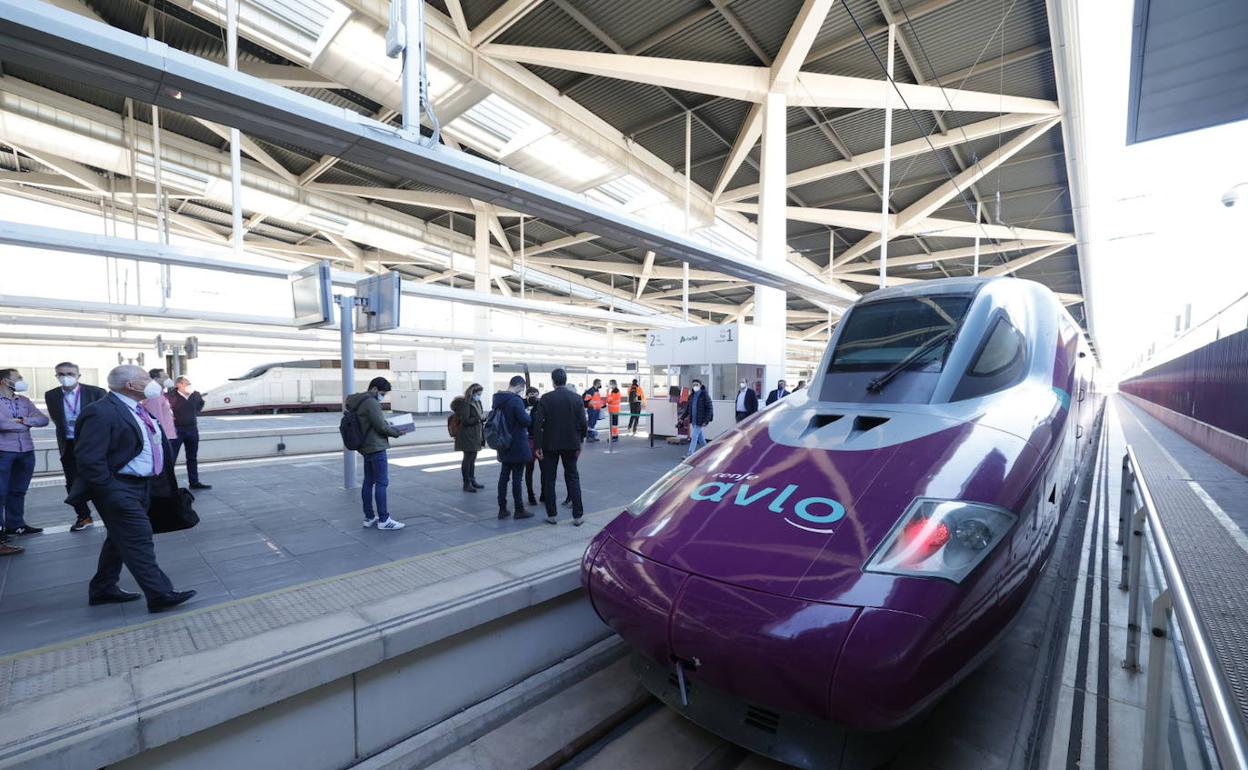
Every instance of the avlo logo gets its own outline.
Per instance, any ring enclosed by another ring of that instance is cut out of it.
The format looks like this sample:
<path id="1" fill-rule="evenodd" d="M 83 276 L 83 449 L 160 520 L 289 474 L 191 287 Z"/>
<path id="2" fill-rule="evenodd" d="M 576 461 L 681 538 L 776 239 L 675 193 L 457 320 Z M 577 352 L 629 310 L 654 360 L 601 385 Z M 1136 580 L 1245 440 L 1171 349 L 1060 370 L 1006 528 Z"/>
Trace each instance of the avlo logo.
<path id="1" fill-rule="evenodd" d="M 769 486 L 760 488 L 748 482 L 758 477 L 753 474 L 717 473 L 714 478 L 723 480 L 707 482 L 696 487 L 689 495 L 692 500 L 731 504 L 744 507 L 767 502 L 766 509 L 773 513 L 782 515 L 786 523 L 801 530 L 822 534 L 833 534 L 831 526 L 845 516 L 845 507 L 837 500 L 820 496 L 796 497 L 800 486 L 796 484 L 788 484 L 781 488 Z M 791 515 L 801 521 L 793 521 L 786 506 L 791 507 Z"/>

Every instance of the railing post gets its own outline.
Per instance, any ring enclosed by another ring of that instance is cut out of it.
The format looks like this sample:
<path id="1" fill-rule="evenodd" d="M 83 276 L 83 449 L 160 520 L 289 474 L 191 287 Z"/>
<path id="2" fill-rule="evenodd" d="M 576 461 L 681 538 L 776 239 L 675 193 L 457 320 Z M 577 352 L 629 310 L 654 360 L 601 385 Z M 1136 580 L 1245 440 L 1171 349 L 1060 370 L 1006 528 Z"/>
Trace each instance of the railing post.
<path id="1" fill-rule="evenodd" d="M 1125 532 L 1128 518 L 1134 507 L 1132 500 L 1134 492 L 1134 476 L 1129 455 L 1124 453 L 1122 465 L 1119 517 L 1116 544 L 1123 545 Z"/>
<path id="2" fill-rule="evenodd" d="M 1165 743 L 1167 734 L 1166 723 L 1169 714 L 1168 637 L 1168 621 L 1172 603 L 1170 588 L 1165 588 L 1152 603 L 1148 675 L 1145 715 L 1143 757 L 1143 770 L 1163 770 L 1171 764 L 1166 761 Z"/>
<path id="3" fill-rule="evenodd" d="M 1129 543 L 1130 559 L 1128 581 L 1129 597 L 1126 656 L 1123 661 L 1123 667 L 1128 670 L 1139 671 L 1139 657 L 1140 613 L 1142 582 L 1141 568 L 1143 557 L 1143 541 L 1147 518 L 1147 507 L 1142 505 L 1135 513 L 1131 520 L 1131 539 Z"/>

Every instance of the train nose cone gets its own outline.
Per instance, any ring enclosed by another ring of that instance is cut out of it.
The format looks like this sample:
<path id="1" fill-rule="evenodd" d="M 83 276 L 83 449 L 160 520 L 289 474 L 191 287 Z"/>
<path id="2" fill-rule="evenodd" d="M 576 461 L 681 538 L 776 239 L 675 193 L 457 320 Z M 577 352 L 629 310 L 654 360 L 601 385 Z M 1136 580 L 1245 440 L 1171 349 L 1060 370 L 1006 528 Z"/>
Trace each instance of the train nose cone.
<path id="1" fill-rule="evenodd" d="M 591 599 L 599 615 L 637 651 L 665 667 L 680 661 L 692 679 L 755 703 L 825 719 L 829 718 L 828 697 L 838 654 L 857 612 L 856 608 L 779 596 L 695 576 L 635 554 L 609 539 L 599 547 L 588 576 Z"/>

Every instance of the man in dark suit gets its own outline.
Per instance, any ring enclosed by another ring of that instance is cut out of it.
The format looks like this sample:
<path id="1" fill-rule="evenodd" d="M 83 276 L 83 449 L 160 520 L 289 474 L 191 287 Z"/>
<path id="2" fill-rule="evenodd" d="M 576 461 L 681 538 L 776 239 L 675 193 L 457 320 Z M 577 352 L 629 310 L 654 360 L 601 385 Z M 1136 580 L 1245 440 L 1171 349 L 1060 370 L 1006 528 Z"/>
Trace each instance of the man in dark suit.
<path id="1" fill-rule="evenodd" d="M 573 509 L 573 524 L 580 527 L 584 511 L 577 461 L 581 445 L 588 432 L 588 423 L 583 401 L 576 393 L 566 387 L 567 375 L 565 369 L 557 368 L 552 373 L 553 390 L 542 396 L 534 412 L 533 432 L 535 456 L 541 463 L 542 489 L 548 524 L 557 524 L 556 495 L 556 477 L 559 463 L 563 464 L 566 484 Z"/>
<path id="2" fill-rule="evenodd" d="M 777 384 L 777 388 L 772 390 L 766 399 L 766 405 L 770 405 L 781 399 L 790 395 L 790 391 L 787 390 L 785 380 L 779 380 Z"/>
<path id="3" fill-rule="evenodd" d="M 202 395 L 195 391 L 189 379 L 183 376 L 176 379 L 175 389 L 164 394 L 172 411 L 177 436 L 170 438 L 172 451 L 170 466 L 175 465 L 182 446 L 186 446 L 186 464 L 190 489 L 203 490 L 211 489 L 211 485 L 200 483 L 197 460 L 199 441 L 197 417 L 205 404 Z"/>
<path id="4" fill-rule="evenodd" d="M 56 365 L 55 373 L 60 386 L 44 393 L 45 402 L 49 415 L 56 427 L 56 436 L 67 493 L 71 488 L 78 474 L 74 451 L 77 419 L 86 406 L 107 396 L 107 391 L 98 387 L 81 383 L 79 366 L 71 362 L 63 362 Z M 93 524 L 90 508 L 85 501 L 74 505 L 76 518 L 69 531 L 77 532 Z"/>
<path id="5" fill-rule="evenodd" d="M 71 503 L 91 498 L 108 531 L 100 553 L 97 570 L 88 588 L 90 605 L 136 601 L 141 595 L 122 590 L 117 583 L 124 563 L 143 590 L 150 612 L 159 612 L 176 606 L 195 596 L 195 590 L 176 592 L 167 576 L 157 565 L 148 510 L 154 489 L 169 495 L 176 489 L 169 444 L 158 423 L 140 402 L 161 393 L 161 387 L 142 368 L 126 364 L 115 368 L 108 374 L 109 395 L 83 408 L 76 425 L 75 455 L 79 472 L 70 496 Z"/>

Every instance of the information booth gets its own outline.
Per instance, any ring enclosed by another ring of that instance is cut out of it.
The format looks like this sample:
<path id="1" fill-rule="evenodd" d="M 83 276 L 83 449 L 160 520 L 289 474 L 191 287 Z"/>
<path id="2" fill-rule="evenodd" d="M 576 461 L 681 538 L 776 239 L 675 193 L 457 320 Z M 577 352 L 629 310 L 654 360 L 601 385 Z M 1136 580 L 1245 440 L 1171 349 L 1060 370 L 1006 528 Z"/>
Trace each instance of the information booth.
<path id="1" fill-rule="evenodd" d="M 647 408 L 654 413 L 654 426 L 657 436 L 677 435 L 676 425 L 682 402 L 688 395 L 692 380 L 699 379 L 711 394 L 714 407 L 714 419 L 705 432 L 711 440 L 735 425 L 735 401 L 742 379 L 755 389 L 761 405 L 775 379 L 783 376 L 784 352 L 782 344 L 766 344 L 761 332 L 751 325 L 733 324 L 652 330 L 647 335 L 647 366 L 653 386 Z"/>

